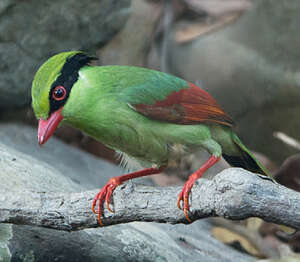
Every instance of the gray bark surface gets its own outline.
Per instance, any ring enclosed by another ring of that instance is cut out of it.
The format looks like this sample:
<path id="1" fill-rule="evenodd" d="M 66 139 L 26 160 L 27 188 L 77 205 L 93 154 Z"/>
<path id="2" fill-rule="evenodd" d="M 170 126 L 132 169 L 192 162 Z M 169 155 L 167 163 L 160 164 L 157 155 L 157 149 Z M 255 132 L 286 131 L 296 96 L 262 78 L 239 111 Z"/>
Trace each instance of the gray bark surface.
<path id="1" fill-rule="evenodd" d="M 73 262 L 92 261 L 184 261 L 219 262 L 252 261 L 253 257 L 242 253 L 227 246 L 212 237 L 210 221 L 203 219 L 188 225 L 181 224 L 173 225 L 166 223 L 136 222 L 105 227 L 98 227 L 96 217 L 91 211 L 91 201 L 101 186 L 106 184 L 108 178 L 120 174 L 121 170 L 113 165 L 52 138 L 43 148 L 39 148 L 36 136 L 37 130 L 30 127 L 18 124 L 0 124 L 0 218 L 2 222 L 11 220 L 14 224 L 0 223 L 0 258 L 4 261 L 69 261 Z M 137 203 L 142 209 L 147 210 L 147 200 L 149 203 L 149 210 L 148 219 L 155 210 L 153 200 L 160 195 L 162 201 L 159 205 L 165 208 L 170 208 L 176 210 L 175 217 L 183 220 L 183 213 L 175 208 L 176 195 L 180 188 L 164 188 L 170 195 L 164 196 L 160 188 L 154 187 L 137 186 L 130 183 L 116 189 L 115 202 L 116 208 L 128 198 L 127 204 L 130 209 L 118 218 L 106 213 L 109 222 L 116 218 L 115 224 L 124 221 L 129 216 L 133 220 L 134 215 L 129 213 L 137 209 L 133 197 L 142 197 Z M 134 180 L 134 183 L 153 184 L 145 180 Z M 84 222 L 87 227 L 97 227 L 79 230 L 85 227 Z M 63 230 L 54 230 L 46 227 L 50 227 Z M 116 215 L 120 216 L 118 209 Z M 168 216 L 173 217 L 170 212 Z"/>
<path id="2" fill-rule="evenodd" d="M 194 186 L 191 195 L 191 218 L 195 220 L 206 217 L 219 216 L 234 220 L 244 219 L 250 217 L 259 217 L 267 221 L 286 225 L 300 230 L 300 193 L 281 186 L 242 169 L 231 168 L 223 171 L 212 180 L 200 179 L 198 185 Z M 98 226 L 96 218 L 91 211 L 91 203 L 97 191 L 88 191 L 76 193 L 38 192 L 28 192 L 1 192 L 0 203 L 0 222 L 47 227 L 62 230 L 76 230 Z M 169 223 L 187 223 L 182 211 L 178 210 L 175 202 L 182 187 L 153 187 L 137 185 L 127 183 L 117 188 L 113 196 L 115 213 L 105 212 L 104 225 L 110 225 L 138 221 L 145 221 Z"/>

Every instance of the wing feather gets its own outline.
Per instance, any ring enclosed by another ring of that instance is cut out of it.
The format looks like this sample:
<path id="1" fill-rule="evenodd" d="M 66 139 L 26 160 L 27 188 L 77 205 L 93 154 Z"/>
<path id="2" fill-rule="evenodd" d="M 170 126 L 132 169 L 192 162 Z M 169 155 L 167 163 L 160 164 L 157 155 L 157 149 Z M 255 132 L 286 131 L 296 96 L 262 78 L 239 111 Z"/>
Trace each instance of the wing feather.
<path id="1" fill-rule="evenodd" d="M 156 120 L 180 124 L 184 124 L 188 125 L 206 122 L 222 124 L 222 125 L 231 126 L 233 125 L 233 121 L 221 108 L 214 98 L 201 88 L 191 83 L 188 83 L 189 87 L 180 89 L 179 91 L 175 91 L 168 95 L 165 99 L 156 101 L 154 104 L 131 104 L 137 111 L 145 116 Z"/>

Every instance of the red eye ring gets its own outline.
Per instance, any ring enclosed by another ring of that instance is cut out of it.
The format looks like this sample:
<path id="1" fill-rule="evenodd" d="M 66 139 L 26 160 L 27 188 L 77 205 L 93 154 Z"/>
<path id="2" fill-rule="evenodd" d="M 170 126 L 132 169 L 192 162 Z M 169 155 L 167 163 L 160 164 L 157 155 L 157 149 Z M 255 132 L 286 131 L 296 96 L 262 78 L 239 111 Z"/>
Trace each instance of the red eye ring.
<path id="1" fill-rule="evenodd" d="M 65 88 L 62 86 L 58 86 L 53 90 L 52 97 L 52 98 L 56 100 L 56 101 L 60 101 L 64 99 L 65 99 L 67 93 Z"/>

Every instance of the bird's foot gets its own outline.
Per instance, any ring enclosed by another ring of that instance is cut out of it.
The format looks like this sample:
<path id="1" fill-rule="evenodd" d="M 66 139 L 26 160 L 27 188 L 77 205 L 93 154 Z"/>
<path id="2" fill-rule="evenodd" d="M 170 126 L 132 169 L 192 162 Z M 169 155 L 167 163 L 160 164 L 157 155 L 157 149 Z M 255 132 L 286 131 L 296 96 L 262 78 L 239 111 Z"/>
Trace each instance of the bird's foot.
<path id="1" fill-rule="evenodd" d="M 189 222 L 192 222 L 188 215 L 189 209 L 190 208 L 189 203 L 189 195 L 194 184 L 196 180 L 200 178 L 206 170 L 212 166 L 217 162 L 220 160 L 220 156 L 218 156 L 212 155 L 203 165 L 192 174 L 184 185 L 183 189 L 182 190 L 178 196 L 177 204 L 178 208 L 183 210 L 186 218 Z M 181 201 L 183 201 L 183 207 L 181 207 Z"/>
<path id="2" fill-rule="evenodd" d="M 98 215 L 98 221 L 101 227 L 102 226 L 104 225 L 102 221 L 103 209 L 103 205 L 105 201 L 106 206 L 109 211 L 113 213 L 114 211 L 110 208 L 111 198 L 112 194 L 116 187 L 122 183 L 119 178 L 120 177 L 113 177 L 115 178 L 111 178 L 108 182 L 100 191 L 95 197 L 92 204 L 92 211 L 96 214 Z M 98 201 L 98 207 L 97 212 L 95 209 Z"/>
<path id="3" fill-rule="evenodd" d="M 189 203 L 189 196 L 191 189 L 198 178 L 195 173 L 195 175 L 191 175 L 187 181 L 184 185 L 182 190 L 178 196 L 177 203 L 178 208 L 184 211 L 185 216 L 187 220 L 191 223 L 192 221 L 189 217 L 188 213 L 189 211 L 190 206 Z M 183 207 L 181 207 L 181 200 L 183 203 Z"/>
<path id="4" fill-rule="evenodd" d="M 166 166 L 162 166 L 158 168 L 154 167 L 145 169 L 120 176 L 112 178 L 107 183 L 96 196 L 93 201 L 92 206 L 92 211 L 96 214 L 97 212 L 98 216 L 98 220 L 100 225 L 103 226 L 103 223 L 101 217 L 103 213 L 103 207 L 104 201 L 107 207 L 107 208 L 110 212 L 114 212 L 110 207 L 111 197 L 113 192 L 117 186 L 130 179 L 136 178 L 149 175 L 156 174 L 160 173 L 165 167 Z M 96 213 L 95 208 L 98 201 L 98 209 Z"/>

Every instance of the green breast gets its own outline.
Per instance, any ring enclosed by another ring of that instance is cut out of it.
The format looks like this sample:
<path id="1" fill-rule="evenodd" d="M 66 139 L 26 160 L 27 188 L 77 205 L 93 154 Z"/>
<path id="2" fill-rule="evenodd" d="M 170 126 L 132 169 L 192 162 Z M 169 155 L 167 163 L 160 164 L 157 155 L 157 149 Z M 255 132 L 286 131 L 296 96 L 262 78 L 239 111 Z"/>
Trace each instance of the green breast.
<path id="1" fill-rule="evenodd" d="M 86 67 L 79 71 L 79 78 L 73 87 L 69 98 L 63 110 L 64 122 L 72 126 L 81 130 L 90 136 L 112 148 L 126 153 L 137 158 L 143 159 L 150 162 L 166 162 L 168 158 L 168 146 L 163 137 L 152 130 L 155 124 L 157 130 L 161 127 L 162 123 L 151 121 L 133 110 L 120 94 L 126 88 L 139 82 L 145 82 L 146 76 L 142 74 L 133 81 L 133 77 L 137 72 L 133 69 L 129 68 L 103 67 Z M 125 82 L 124 78 L 128 79 Z"/>
<path id="2" fill-rule="evenodd" d="M 131 102 L 142 101 L 149 103 L 157 97 L 165 97 L 168 93 L 186 86 L 186 82 L 180 79 L 174 77 L 170 80 L 170 76 L 166 74 L 154 71 L 154 76 L 152 71 L 144 68 L 109 66 L 103 67 L 86 67 L 80 70 L 78 80 L 73 87 L 69 98 L 63 110 L 64 119 L 65 123 L 81 130 L 90 136 L 112 148 L 126 153 L 140 160 L 158 164 L 167 164 L 171 154 L 170 149 L 174 144 L 187 144 L 192 145 L 196 143 L 202 136 L 207 137 L 210 131 L 208 127 L 204 125 L 178 125 L 149 119 L 135 111 L 130 105 Z M 164 89 L 161 85 L 160 91 L 155 84 L 160 82 L 165 84 Z M 155 88 L 154 93 L 148 94 L 145 90 L 149 91 Z M 147 89 L 144 85 L 148 85 Z M 142 89 L 142 92 L 137 90 Z"/>

